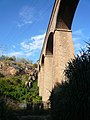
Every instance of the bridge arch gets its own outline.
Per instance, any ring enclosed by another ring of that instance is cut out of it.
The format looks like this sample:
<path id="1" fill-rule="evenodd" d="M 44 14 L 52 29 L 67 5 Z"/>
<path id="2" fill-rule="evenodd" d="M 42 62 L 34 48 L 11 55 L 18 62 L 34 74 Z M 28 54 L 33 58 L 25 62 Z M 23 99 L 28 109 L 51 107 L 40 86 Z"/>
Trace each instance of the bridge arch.
<path id="1" fill-rule="evenodd" d="M 54 35 L 52 31 L 49 35 L 46 47 L 46 55 L 53 55 L 53 35 Z"/>
<path id="2" fill-rule="evenodd" d="M 61 29 L 66 29 L 71 30 L 72 23 L 74 15 L 76 8 L 77 5 L 79 0 L 61 0 L 58 13 L 57 16 L 56 28 Z"/>

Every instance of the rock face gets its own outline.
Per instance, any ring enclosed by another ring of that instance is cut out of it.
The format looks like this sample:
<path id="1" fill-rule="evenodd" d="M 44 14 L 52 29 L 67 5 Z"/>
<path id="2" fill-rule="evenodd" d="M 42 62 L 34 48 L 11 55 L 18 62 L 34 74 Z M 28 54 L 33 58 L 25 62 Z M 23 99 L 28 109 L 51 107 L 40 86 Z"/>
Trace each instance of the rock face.
<path id="1" fill-rule="evenodd" d="M 37 71 L 33 64 L 29 63 L 31 64 L 27 63 L 26 65 L 26 63 L 18 62 L 7 60 L 1 60 L 0 63 L 0 73 L 4 75 L 5 76 L 10 76 L 14 75 L 12 76 L 17 75 L 21 75 L 25 74 L 30 75 L 34 75 L 36 78 L 37 74 Z"/>
<path id="2" fill-rule="evenodd" d="M 38 77 L 39 95 L 43 97 L 42 98 L 43 101 L 47 101 L 49 98 L 51 92 L 56 83 L 58 82 L 60 83 L 64 78 L 64 70 L 67 63 L 70 59 L 74 57 L 74 48 L 72 38 L 72 34 L 71 27 L 74 14 L 79 0 L 68 0 L 68 3 L 67 0 L 55 0 L 54 6 L 53 9 L 49 23 L 45 38 L 42 50 L 39 61 L 38 66 Z"/>
<path id="3" fill-rule="evenodd" d="M 38 73 L 37 69 L 34 68 L 29 75 L 29 77 L 27 81 L 25 83 L 25 87 L 28 87 L 30 89 L 31 88 L 34 81 L 37 80 L 37 73 Z"/>
<path id="4" fill-rule="evenodd" d="M 5 72 L 6 75 L 16 75 L 19 71 L 13 67 L 8 67 Z"/>

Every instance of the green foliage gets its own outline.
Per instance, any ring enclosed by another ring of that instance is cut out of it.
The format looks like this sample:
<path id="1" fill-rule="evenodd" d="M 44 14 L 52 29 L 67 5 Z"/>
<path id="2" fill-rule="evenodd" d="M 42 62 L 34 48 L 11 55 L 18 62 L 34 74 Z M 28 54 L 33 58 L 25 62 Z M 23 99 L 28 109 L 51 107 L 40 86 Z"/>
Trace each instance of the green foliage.
<path id="1" fill-rule="evenodd" d="M 16 60 L 15 56 L 7 57 L 9 56 L 2 55 L 0 58 L 2 60 L 7 60 L 16 61 Z"/>
<path id="2" fill-rule="evenodd" d="M 21 76 L 9 77 L 5 78 L 7 77 L 1 78 L 0 79 L 0 96 L 9 97 L 11 99 L 16 100 L 23 103 L 24 102 L 28 103 L 35 102 L 33 103 L 39 102 L 41 101 L 41 97 L 39 97 L 38 92 L 37 82 L 35 82 L 33 83 L 33 87 L 31 89 L 25 88 L 25 83 L 28 77 L 29 76 L 23 75 Z"/>
<path id="3" fill-rule="evenodd" d="M 8 57 L 4 55 L 3 54 L 0 58 L 1 60 L 5 60 L 9 58 Z"/>
<path id="4" fill-rule="evenodd" d="M 7 58 L 12 61 L 16 61 L 16 57 L 14 56 L 10 56 L 12 57 Z"/>
<path id="5" fill-rule="evenodd" d="M 75 57 L 75 59 L 74 59 L 68 63 L 68 66 L 66 67 L 65 74 L 66 78 L 65 82 L 62 82 L 62 84 L 57 84 L 53 90 L 50 97 L 51 104 L 51 108 L 52 112 L 51 111 L 52 116 L 52 119 L 59 120 L 89 120 L 90 118 L 90 45 L 89 43 L 87 51 L 82 51 L 80 56 Z"/>

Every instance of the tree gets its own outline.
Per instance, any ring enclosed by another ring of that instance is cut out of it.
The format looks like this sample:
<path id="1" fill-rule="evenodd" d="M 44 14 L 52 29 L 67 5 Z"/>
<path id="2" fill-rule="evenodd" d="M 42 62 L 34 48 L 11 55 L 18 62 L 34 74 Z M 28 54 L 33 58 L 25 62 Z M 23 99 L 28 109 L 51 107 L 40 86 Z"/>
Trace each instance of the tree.
<path id="1" fill-rule="evenodd" d="M 82 49 L 81 55 L 77 55 L 77 57 L 71 61 L 68 62 L 68 65 L 65 70 L 65 74 L 66 78 L 65 82 L 62 82 L 62 84 L 57 84 L 54 88 L 52 92 L 50 97 L 51 107 L 51 115 L 53 120 L 55 119 L 56 120 L 89 120 L 90 118 L 90 45 L 89 43 L 86 51 L 83 51 Z"/>
<path id="2" fill-rule="evenodd" d="M 12 77 L 14 76 L 10 77 L 4 77 L 0 78 L 0 97 L 4 97 L 6 99 L 10 98 L 12 101 L 14 100 L 21 103 L 25 102 L 30 104 L 31 103 L 31 99 L 33 103 L 40 102 L 42 101 L 40 95 L 39 97 L 39 92 L 37 84 L 37 81 L 36 81 L 32 84 L 32 88 L 29 88 L 31 89 L 25 87 L 25 82 L 27 81 L 28 77 L 27 75 L 23 75 L 21 76 L 16 76 Z"/>
<path id="3" fill-rule="evenodd" d="M 1 56 L 1 60 L 7 60 L 9 58 L 7 56 L 3 55 Z"/>
<path id="4" fill-rule="evenodd" d="M 17 58 L 17 62 L 28 63 L 27 59 L 23 58 Z"/>
<path id="5" fill-rule="evenodd" d="M 12 57 L 7 58 L 12 61 L 16 61 L 16 57 L 14 56 L 10 56 Z"/>

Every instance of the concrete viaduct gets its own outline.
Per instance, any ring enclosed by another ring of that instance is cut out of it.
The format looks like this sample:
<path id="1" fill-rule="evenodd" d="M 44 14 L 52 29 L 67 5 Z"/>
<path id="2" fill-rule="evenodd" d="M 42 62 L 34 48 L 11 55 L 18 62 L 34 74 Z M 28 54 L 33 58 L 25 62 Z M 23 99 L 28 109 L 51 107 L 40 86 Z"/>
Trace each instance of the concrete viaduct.
<path id="1" fill-rule="evenodd" d="M 74 57 L 74 48 L 72 38 L 72 33 L 71 28 L 73 19 L 79 0 L 55 0 L 52 12 L 48 26 L 46 34 L 43 45 L 40 57 L 38 64 L 38 77 L 39 95 L 43 97 L 42 98 L 43 101 L 47 101 L 49 99 L 50 93 L 52 90 L 55 84 L 58 82 L 60 83 L 64 78 L 64 74 L 63 74 L 65 67 L 65 66 L 70 59 Z"/>

